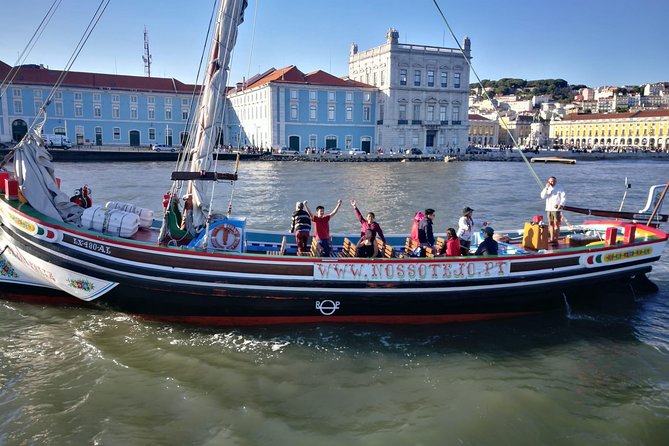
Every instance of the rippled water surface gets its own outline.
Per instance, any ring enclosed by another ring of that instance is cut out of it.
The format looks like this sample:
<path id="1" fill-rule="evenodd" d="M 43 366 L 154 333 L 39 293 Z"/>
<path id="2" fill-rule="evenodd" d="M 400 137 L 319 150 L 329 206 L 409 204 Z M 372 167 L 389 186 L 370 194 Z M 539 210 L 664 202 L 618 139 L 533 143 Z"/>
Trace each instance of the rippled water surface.
<path id="1" fill-rule="evenodd" d="M 480 323 L 427 327 L 320 326 L 242 329 L 205 329 L 151 323 L 120 314 L 82 308 L 57 308 L 0 300 L 0 445 L 67 444 L 133 445 L 175 444 L 240 445 L 519 445 L 665 445 L 669 434 L 669 262 L 665 256 L 650 275 L 661 291 L 643 295 L 626 289 L 588 305 L 537 317 Z M 240 165 L 240 180 L 234 190 L 233 212 L 249 217 L 249 226 L 268 229 L 286 229 L 295 201 L 307 199 L 313 207 L 323 203 L 329 211 L 339 197 L 346 202 L 331 224 L 334 231 L 352 231 L 358 227 L 347 200 L 356 197 L 362 210 L 374 210 L 386 233 L 408 232 L 412 213 L 429 206 L 437 210 L 436 229 L 440 232 L 456 224 L 460 209 L 467 204 L 497 229 L 514 228 L 543 209 L 536 182 L 522 163 L 345 163 L 251 162 Z M 632 184 L 625 203 L 626 211 L 644 207 L 648 186 L 668 181 L 669 164 L 646 162 L 582 162 L 572 166 L 534 166 L 542 182 L 552 173 L 566 189 L 570 205 L 618 209 L 626 175 Z M 118 163 L 80 164 L 60 163 L 55 166 L 67 192 L 87 182 L 97 203 L 115 199 L 159 210 L 163 193 L 168 189 L 172 163 Z M 216 208 L 226 209 L 232 189 L 220 183 Z M 580 216 L 566 214 L 571 223 L 581 222 Z"/>

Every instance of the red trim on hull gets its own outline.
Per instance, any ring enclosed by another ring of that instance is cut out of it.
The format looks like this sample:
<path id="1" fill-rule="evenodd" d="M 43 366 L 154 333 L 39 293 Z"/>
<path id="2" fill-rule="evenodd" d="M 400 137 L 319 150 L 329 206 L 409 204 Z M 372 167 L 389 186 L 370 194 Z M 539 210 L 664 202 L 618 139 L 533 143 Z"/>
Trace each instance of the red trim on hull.
<path id="1" fill-rule="evenodd" d="M 177 316 L 133 315 L 140 318 L 153 321 L 204 326 L 257 326 L 280 325 L 315 324 L 327 323 L 332 324 L 368 324 L 391 325 L 428 325 L 476 321 L 507 318 L 539 314 L 540 312 L 526 312 L 492 313 L 464 314 L 424 315 L 371 315 L 349 316 L 297 316 L 275 317 L 255 317 Z"/>
<path id="2" fill-rule="evenodd" d="M 46 295 L 30 294 L 32 295 L 13 293 L 1 293 L 0 298 L 4 300 L 34 304 L 45 305 L 70 306 L 94 307 L 94 305 L 81 300 L 75 297 L 67 295 Z"/>

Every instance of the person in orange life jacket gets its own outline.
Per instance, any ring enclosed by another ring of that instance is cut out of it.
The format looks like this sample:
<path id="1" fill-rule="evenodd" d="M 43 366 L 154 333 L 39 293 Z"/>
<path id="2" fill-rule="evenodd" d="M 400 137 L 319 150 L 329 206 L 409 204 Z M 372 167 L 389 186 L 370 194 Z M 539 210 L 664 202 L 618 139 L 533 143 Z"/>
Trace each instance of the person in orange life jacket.
<path id="1" fill-rule="evenodd" d="M 330 214 L 325 215 L 325 208 L 322 206 L 317 206 L 315 216 L 310 210 L 306 200 L 303 202 L 305 210 L 309 213 L 311 219 L 314 223 L 314 236 L 321 249 L 323 257 L 330 257 L 332 253 L 332 249 L 330 241 L 330 231 L 329 224 L 330 218 L 334 216 L 338 211 L 342 203 L 342 199 L 339 199 L 335 208 Z"/>
<path id="2" fill-rule="evenodd" d="M 484 227 L 482 231 L 484 238 L 482 242 L 479 245 L 474 255 L 498 255 L 498 242 L 493 239 L 494 230 L 490 227 Z"/>
<path id="3" fill-rule="evenodd" d="M 420 222 L 418 226 L 418 233 L 419 241 L 421 245 L 426 246 L 433 247 L 435 242 L 433 231 L 433 220 L 435 216 L 435 212 L 432 208 L 427 208 L 424 213 L 425 217 Z"/>
<path id="4" fill-rule="evenodd" d="M 385 244 L 386 241 L 383 232 L 379 224 L 375 220 L 375 215 L 372 211 L 367 213 L 366 219 L 363 219 L 362 215 L 356 205 L 356 200 L 352 199 L 350 202 L 358 219 L 361 224 L 361 237 L 364 237 L 367 229 L 371 229 Z"/>
<path id="5" fill-rule="evenodd" d="M 295 234 L 295 238 L 297 245 L 298 256 L 308 251 L 307 246 L 309 236 L 311 229 L 311 217 L 304 209 L 304 204 L 301 202 L 297 202 L 295 211 L 291 217 L 291 225 L 290 232 Z"/>

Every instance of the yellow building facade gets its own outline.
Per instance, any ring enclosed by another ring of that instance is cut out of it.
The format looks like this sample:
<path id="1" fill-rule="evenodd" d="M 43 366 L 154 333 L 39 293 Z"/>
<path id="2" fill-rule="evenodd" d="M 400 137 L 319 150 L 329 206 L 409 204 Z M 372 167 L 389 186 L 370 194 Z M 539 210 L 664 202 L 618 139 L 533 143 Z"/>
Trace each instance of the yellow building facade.
<path id="1" fill-rule="evenodd" d="M 551 120 L 550 129 L 550 137 L 554 144 L 567 147 L 615 149 L 632 148 L 647 150 L 657 150 L 669 152 L 669 110 L 645 110 L 643 111 L 625 113 L 568 115 L 564 120 Z"/>

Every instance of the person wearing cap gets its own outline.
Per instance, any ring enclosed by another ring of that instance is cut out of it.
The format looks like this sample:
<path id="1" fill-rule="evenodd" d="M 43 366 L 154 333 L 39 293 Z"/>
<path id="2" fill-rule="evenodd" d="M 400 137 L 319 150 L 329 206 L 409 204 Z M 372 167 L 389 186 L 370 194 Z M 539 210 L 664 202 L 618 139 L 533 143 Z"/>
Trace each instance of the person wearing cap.
<path id="1" fill-rule="evenodd" d="M 296 202 L 296 209 L 293 213 L 291 219 L 291 225 L 290 232 L 295 234 L 295 238 L 297 245 L 297 251 L 298 255 L 302 255 L 308 253 L 307 245 L 309 236 L 311 229 L 311 219 L 309 213 L 304 210 L 304 206 L 302 202 Z"/>
<path id="2" fill-rule="evenodd" d="M 488 225 L 488 222 L 484 222 L 480 225 L 472 219 L 473 209 L 467 206 L 462 210 L 462 216 L 458 222 L 458 228 L 457 235 L 460 241 L 460 244 L 462 255 L 469 255 L 469 251 L 472 237 L 475 227 L 484 227 Z"/>
<path id="3" fill-rule="evenodd" d="M 550 176 L 543 190 L 539 193 L 541 198 L 546 200 L 546 206 L 545 208 L 548 215 L 550 239 L 550 244 L 557 244 L 559 235 L 562 216 L 561 213 L 565 203 L 565 191 L 557 183 L 556 177 Z"/>
<path id="4" fill-rule="evenodd" d="M 484 227 L 482 231 L 484 239 L 479 245 L 474 255 L 498 255 L 498 242 L 493 239 L 494 230 L 490 227 Z"/>

